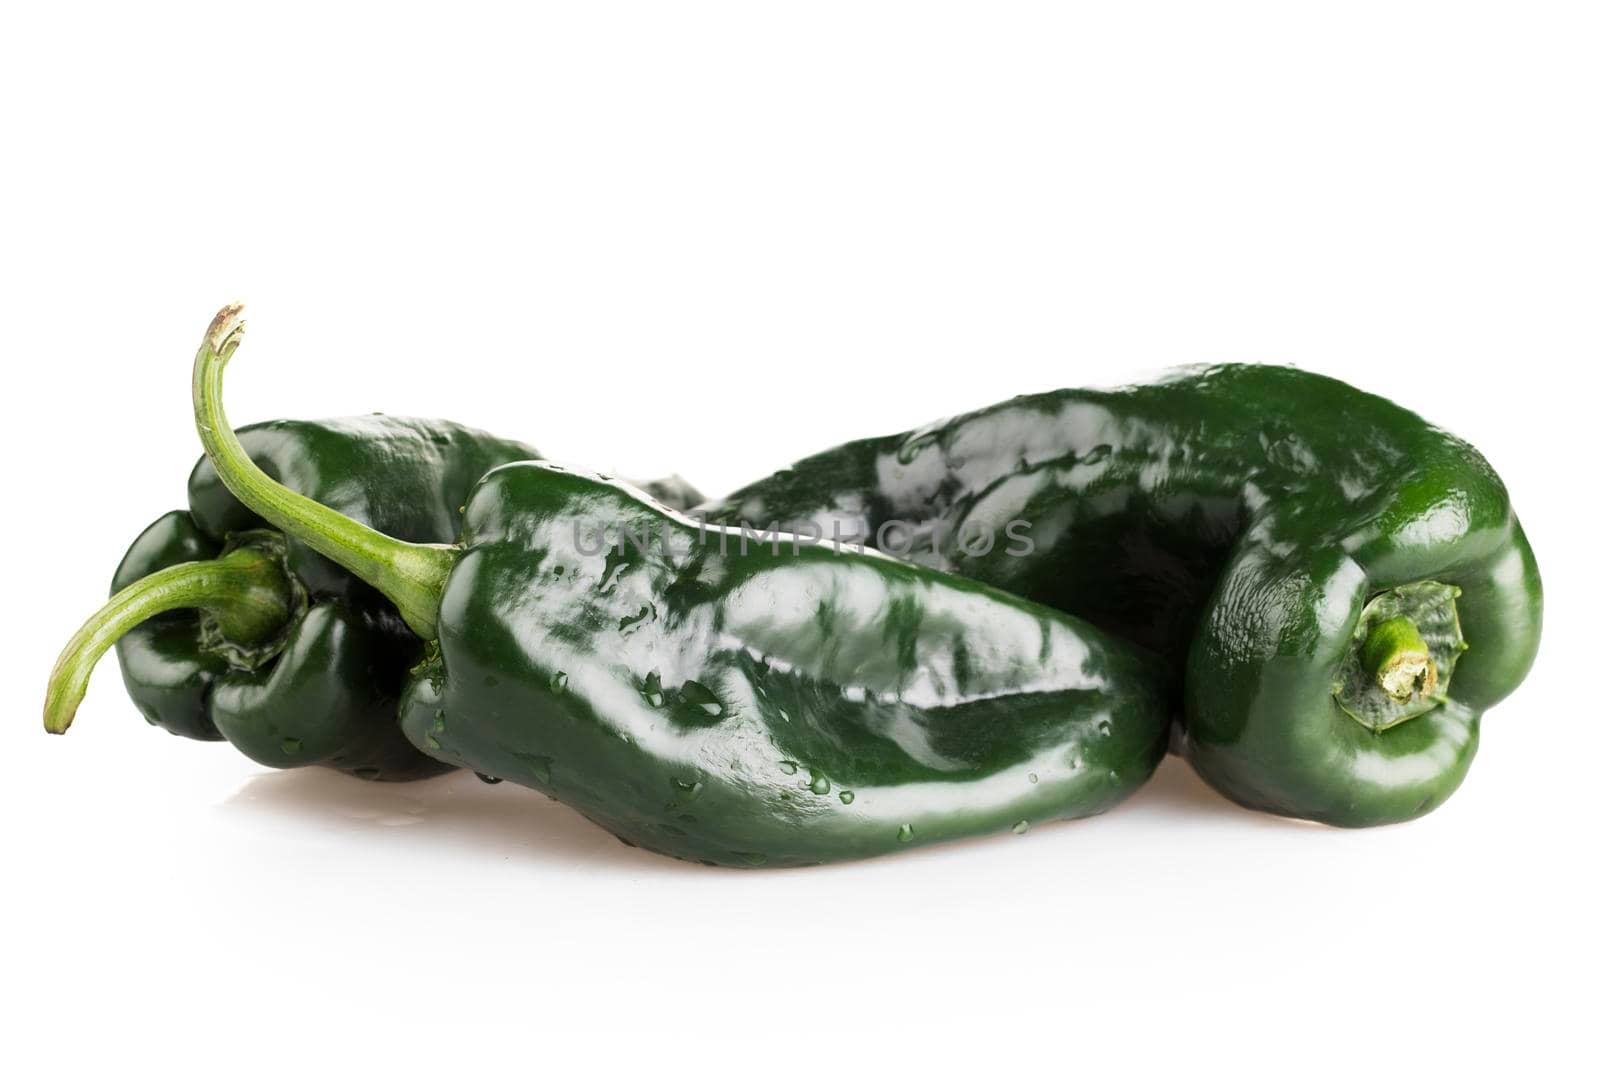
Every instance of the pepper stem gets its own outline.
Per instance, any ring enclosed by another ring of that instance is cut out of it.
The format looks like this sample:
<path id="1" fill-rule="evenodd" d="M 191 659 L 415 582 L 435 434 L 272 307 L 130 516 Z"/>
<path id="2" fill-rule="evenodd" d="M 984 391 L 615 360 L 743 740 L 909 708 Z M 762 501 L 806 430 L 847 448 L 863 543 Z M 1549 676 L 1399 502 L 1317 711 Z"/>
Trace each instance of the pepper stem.
<path id="1" fill-rule="evenodd" d="M 121 590 L 87 620 L 68 642 L 55 664 L 48 683 L 44 709 L 44 726 L 49 733 L 62 734 L 72 723 L 96 663 L 121 638 L 139 624 L 162 613 L 178 609 L 198 609 L 205 613 L 225 639 L 246 646 L 267 642 L 289 621 L 295 605 L 291 581 L 276 556 L 255 548 L 239 548 L 215 560 L 182 563 L 151 574 Z"/>
<path id="2" fill-rule="evenodd" d="M 228 490 L 251 511 L 366 582 L 393 602 L 406 624 L 425 640 L 434 640 L 441 592 L 458 550 L 454 546 L 413 544 L 387 536 L 278 483 L 261 470 L 244 450 L 225 415 L 222 399 L 223 370 L 243 336 L 242 306 L 235 304 L 221 309 L 209 327 L 194 363 L 192 394 L 196 426 L 205 451 Z"/>
<path id="3" fill-rule="evenodd" d="M 1404 616 L 1395 616 L 1380 623 L 1372 629 L 1363 643 L 1360 654 L 1362 666 L 1370 673 L 1380 689 L 1392 700 L 1406 704 L 1415 698 L 1429 698 L 1437 686 L 1438 672 L 1430 651 L 1415 622 Z"/>

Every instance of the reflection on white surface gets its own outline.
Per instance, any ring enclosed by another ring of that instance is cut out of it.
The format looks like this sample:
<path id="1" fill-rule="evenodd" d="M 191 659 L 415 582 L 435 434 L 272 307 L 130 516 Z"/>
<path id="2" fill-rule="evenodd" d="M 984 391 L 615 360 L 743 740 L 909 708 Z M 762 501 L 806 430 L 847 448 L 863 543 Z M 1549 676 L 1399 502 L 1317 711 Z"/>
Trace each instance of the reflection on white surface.
<path id="1" fill-rule="evenodd" d="M 263 815 L 338 833 L 365 832 L 416 837 L 419 851 L 436 848 L 479 850 L 506 856 L 519 852 L 532 858 L 672 869 L 688 873 L 706 869 L 624 845 L 569 807 L 512 783 L 486 784 L 464 771 L 410 783 L 373 783 L 320 767 L 253 774 L 222 806 L 229 811 Z M 1216 795 L 1180 758 L 1168 757 L 1145 787 L 1114 811 L 1081 823 L 1064 822 L 1034 827 L 1028 837 L 1035 842 L 1052 828 L 1070 836 L 1076 827 L 1120 819 L 1189 822 L 1221 823 L 1250 821 L 1285 830 L 1326 828 L 1246 811 Z M 941 854 L 955 848 L 1006 845 L 1006 834 L 920 849 L 918 854 Z M 1032 848 L 1066 847 L 1072 842 L 1060 838 Z M 896 857 L 876 862 L 905 862 L 906 857 Z"/>
<path id="2" fill-rule="evenodd" d="M 488 784 L 463 771 L 417 782 L 393 783 L 369 782 L 321 767 L 253 774 L 223 805 L 224 809 L 283 820 L 337 834 L 366 833 L 414 837 L 416 850 L 423 856 L 436 849 L 485 851 L 503 856 L 518 854 L 589 863 L 686 867 L 690 866 L 620 844 L 611 834 L 585 820 L 577 812 L 534 791 L 510 783 Z"/>

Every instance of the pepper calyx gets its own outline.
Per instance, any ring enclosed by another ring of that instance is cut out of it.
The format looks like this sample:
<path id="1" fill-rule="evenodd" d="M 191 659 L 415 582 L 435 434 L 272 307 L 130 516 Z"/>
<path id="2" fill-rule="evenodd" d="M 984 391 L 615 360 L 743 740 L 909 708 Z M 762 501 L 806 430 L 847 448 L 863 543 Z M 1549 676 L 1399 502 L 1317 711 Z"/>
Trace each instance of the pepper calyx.
<path id="1" fill-rule="evenodd" d="M 258 666 L 277 654 L 287 638 L 288 624 L 304 610 L 305 592 L 285 567 L 281 536 L 263 531 L 258 536 L 238 537 L 218 559 L 179 563 L 139 579 L 117 592 L 76 631 L 59 656 L 47 685 L 43 717 L 46 731 L 61 734 L 70 726 L 83 699 L 95 664 L 126 634 L 140 624 L 168 611 L 191 609 L 201 612 L 203 630 L 209 626 L 215 650 L 234 649 L 228 661 L 243 666 Z"/>
<path id="2" fill-rule="evenodd" d="M 1449 681 L 1459 656 L 1466 648 L 1455 603 L 1461 589 L 1441 582 L 1426 580 L 1394 587 L 1373 597 L 1363 608 L 1348 651 L 1334 683 L 1333 696 L 1342 711 L 1378 734 L 1426 713 L 1445 703 Z"/>
<path id="3" fill-rule="evenodd" d="M 255 581 L 228 601 L 200 608 L 200 650 L 220 656 L 237 669 L 256 670 L 275 659 L 287 644 L 295 622 L 305 615 L 310 603 L 305 588 L 288 566 L 286 540 L 276 531 L 257 530 L 228 536 L 222 557 L 241 564 L 247 560 L 259 562 Z"/>

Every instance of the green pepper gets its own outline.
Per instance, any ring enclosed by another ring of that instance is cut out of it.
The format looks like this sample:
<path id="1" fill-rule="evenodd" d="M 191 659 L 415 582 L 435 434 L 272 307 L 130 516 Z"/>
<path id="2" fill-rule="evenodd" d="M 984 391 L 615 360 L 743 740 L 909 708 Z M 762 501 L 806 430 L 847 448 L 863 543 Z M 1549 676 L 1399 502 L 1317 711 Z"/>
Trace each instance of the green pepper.
<path id="1" fill-rule="evenodd" d="M 1513 691 L 1532 666 L 1541 628 L 1542 592 L 1537 567 L 1499 477 L 1472 447 L 1394 404 L 1330 378 L 1279 366 L 1226 365 L 1188 369 L 1159 382 L 1113 391 L 1067 390 L 1018 398 L 906 434 L 855 441 L 804 460 L 704 508 L 708 520 L 872 542 L 887 529 L 890 549 L 943 572 L 964 575 L 1084 618 L 1159 654 L 1172 667 L 1185 753 L 1202 777 L 1247 807 L 1344 826 L 1364 826 L 1406 820 L 1435 808 L 1458 787 L 1477 749 L 1481 713 Z"/>
<path id="2" fill-rule="evenodd" d="M 407 779 L 451 769 L 408 744 L 397 723 L 398 696 L 426 649 L 383 596 L 295 539 L 269 528 L 227 492 L 210 460 L 202 458 L 188 480 L 189 509 L 163 515 L 138 537 L 115 572 L 111 601 L 88 621 L 63 651 L 47 691 L 45 726 L 58 734 L 69 727 L 96 661 L 115 643 L 126 688 L 146 719 L 182 737 L 227 740 L 256 761 L 275 768 L 325 764 L 371 779 Z M 299 492 L 396 537 L 427 541 L 453 541 L 459 530 L 458 502 L 481 474 L 501 463 L 538 456 L 533 449 L 451 423 L 376 416 L 316 422 L 272 421 L 240 430 L 239 441 L 254 461 Z"/>
<path id="3" fill-rule="evenodd" d="M 1007 830 L 1103 811 L 1138 787 L 1164 755 L 1169 718 L 1150 657 L 1076 619 L 983 586 L 871 553 L 839 553 L 819 545 L 729 543 L 626 485 L 538 462 L 511 463 L 486 473 L 466 499 L 458 544 L 414 544 L 386 535 L 276 482 L 255 464 L 228 427 L 221 403 L 222 371 L 239 338 L 227 314 L 215 323 L 196 359 L 195 406 L 202 441 L 228 489 L 251 510 L 381 591 L 432 651 L 400 695 L 401 727 L 419 751 L 560 798 L 629 843 L 678 857 L 732 866 L 799 865 L 878 854 L 970 834 Z"/>

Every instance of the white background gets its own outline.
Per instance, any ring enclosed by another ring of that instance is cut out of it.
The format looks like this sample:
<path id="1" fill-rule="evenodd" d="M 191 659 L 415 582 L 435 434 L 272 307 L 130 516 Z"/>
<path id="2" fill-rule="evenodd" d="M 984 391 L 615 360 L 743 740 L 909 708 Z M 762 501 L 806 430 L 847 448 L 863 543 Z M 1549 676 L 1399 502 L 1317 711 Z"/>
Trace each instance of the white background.
<path id="1" fill-rule="evenodd" d="M 194 1061 L 567 1061 L 622 1044 L 646 1061 L 865 1062 L 959 1055 L 1058 1062 L 1457 1059 L 1463 1051 L 1558 1062 L 1592 1046 L 1596 940 L 1593 585 L 1600 213 L 1596 15 L 1586 4 L 871 4 L 305 5 L 16 5 L 0 21 L 0 432 L 7 477 L 4 561 L 4 1041 L 34 1050 Z M 625 849 L 554 802 L 458 774 L 426 785 L 376 787 L 318 771 L 266 773 L 224 746 L 182 742 L 144 725 L 107 664 L 67 738 L 45 737 L 37 718 L 47 669 L 136 532 L 182 498 L 196 446 L 187 404 L 188 361 L 213 310 L 246 299 L 253 331 L 229 378 L 235 422 L 373 411 L 446 416 L 530 440 L 555 458 L 638 476 L 675 470 L 717 493 L 841 439 L 898 430 L 1023 391 L 1119 382 L 1183 361 L 1292 361 L 1396 398 L 1479 445 L 1513 490 L 1548 586 L 1546 644 L 1530 681 L 1486 720 L 1482 755 L 1456 799 L 1416 824 L 1344 833 L 1243 813 L 1173 763 L 1125 807 L 1093 821 L 830 869 L 752 873 L 709 871 Z"/>

